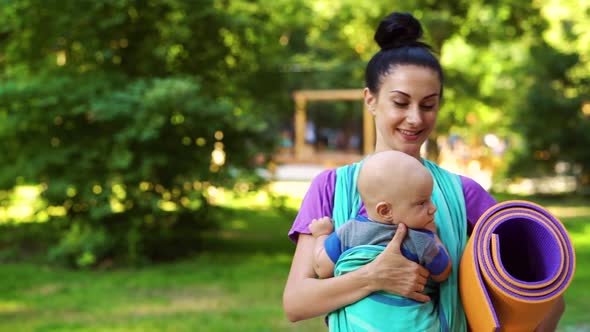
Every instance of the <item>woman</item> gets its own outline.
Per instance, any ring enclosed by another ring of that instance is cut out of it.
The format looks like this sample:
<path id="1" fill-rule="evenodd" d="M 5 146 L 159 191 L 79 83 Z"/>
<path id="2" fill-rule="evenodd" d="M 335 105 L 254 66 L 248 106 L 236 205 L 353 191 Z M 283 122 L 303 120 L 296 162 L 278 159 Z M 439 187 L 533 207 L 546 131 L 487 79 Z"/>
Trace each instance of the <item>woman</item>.
<path id="1" fill-rule="evenodd" d="M 423 32 L 420 23 L 410 14 L 392 13 L 381 21 L 374 38 L 381 48 L 370 61 L 366 69 L 366 87 L 364 91 L 364 99 L 368 109 L 375 118 L 376 136 L 375 152 L 393 149 L 409 154 L 425 164 L 435 165 L 420 158 L 420 148 L 435 127 L 443 91 L 443 74 L 440 64 L 426 43 L 418 41 Z M 364 298 L 376 291 L 384 291 L 424 302 L 431 301 L 430 296 L 423 294 L 428 278 L 428 271 L 400 254 L 400 245 L 408 229 L 401 223 L 390 243 L 380 255 L 370 263 L 350 273 L 327 279 L 317 279 L 312 265 L 314 240 L 308 227 L 313 220 L 327 216 L 332 218 L 335 207 L 334 202 L 337 170 L 325 170 L 314 179 L 304 199 L 289 235 L 297 244 L 283 296 L 284 309 L 289 320 L 296 321 L 327 314 Z M 467 238 L 467 234 L 484 211 L 496 202 L 483 188 L 470 178 L 459 176 L 462 215 L 446 224 L 457 236 L 457 240 L 448 240 L 444 243 L 447 248 L 452 247 L 460 254 Z M 562 298 L 552 312 L 538 327 L 537 331 L 554 331 L 565 306 Z M 459 331 L 467 329 L 460 301 L 453 307 L 455 318 L 449 327 L 451 331 Z M 436 204 L 438 208 L 436 223 L 439 229 L 444 222 L 438 212 L 444 209 L 444 200 Z M 362 202 L 357 214 L 366 216 L 366 211 Z M 442 191 L 448 202 L 454 199 Z M 457 273 L 457 264 L 452 269 Z"/>

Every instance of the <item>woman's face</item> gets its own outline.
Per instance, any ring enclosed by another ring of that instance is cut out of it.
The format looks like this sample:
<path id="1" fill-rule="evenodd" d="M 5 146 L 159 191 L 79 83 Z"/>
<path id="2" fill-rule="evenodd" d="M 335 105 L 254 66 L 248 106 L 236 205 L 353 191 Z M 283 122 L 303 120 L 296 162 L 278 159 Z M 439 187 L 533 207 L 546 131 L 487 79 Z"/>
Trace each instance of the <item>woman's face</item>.
<path id="1" fill-rule="evenodd" d="M 437 73 L 430 68 L 413 65 L 401 65 L 395 67 L 382 78 L 381 86 L 376 96 L 365 88 L 365 101 L 369 110 L 375 116 L 376 132 L 376 152 L 392 149 L 404 152 L 419 159 L 421 145 L 425 142 L 435 125 L 439 108 L 441 83 Z"/>

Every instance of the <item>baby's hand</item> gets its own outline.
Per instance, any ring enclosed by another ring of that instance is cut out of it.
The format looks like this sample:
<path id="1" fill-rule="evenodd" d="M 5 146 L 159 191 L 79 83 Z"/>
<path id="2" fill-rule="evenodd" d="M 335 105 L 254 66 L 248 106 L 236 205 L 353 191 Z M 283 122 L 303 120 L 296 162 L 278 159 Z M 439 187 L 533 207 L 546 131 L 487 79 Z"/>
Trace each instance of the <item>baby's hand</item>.
<path id="1" fill-rule="evenodd" d="M 333 232 L 334 229 L 332 221 L 329 217 L 324 217 L 317 219 L 313 219 L 309 227 L 310 231 L 311 231 L 313 236 L 316 237 L 323 235 L 328 235 Z"/>

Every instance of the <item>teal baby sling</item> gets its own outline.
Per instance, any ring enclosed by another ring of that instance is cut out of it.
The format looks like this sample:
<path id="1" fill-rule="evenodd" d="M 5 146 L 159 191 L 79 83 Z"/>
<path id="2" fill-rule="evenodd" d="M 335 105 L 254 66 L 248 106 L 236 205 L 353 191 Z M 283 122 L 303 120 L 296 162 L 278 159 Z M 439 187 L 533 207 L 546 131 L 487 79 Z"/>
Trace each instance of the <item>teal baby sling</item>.
<path id="1" fill-rule="evenodd" d="M 464 197 L 459 176 L 446 171 L 430 161 L 423 159 L 424 164 L 433 176 L 434 182 L 432 199 L 437 208 L 435 219 L 439 236 L 452 258 L 452 272 L 447 280 L 439 284 L 440 288 L 437 293 L 434 283 L 429 281 L 426 290 L 431 292 L 431 301 L 423 303 L 381 291 L 373 293 L 367 297 L 330 313 L 328 318 L 329 330 L 334 332 L 353 331 L 467 331 L 467 326 L 465 316 L 459 295 L 458 282 L 459 262 L 467 241 L 466 230 L 467 226 Z M 337 168 L 333 215 L 335 229 L 350 219 L 356 217 L 361 205 L 361 201 L 356 184 L 362 162 Z M 353 271 L 370 262 L 385 248 L 374 245 L 363 245 L 346 250 L 335 264 L 334 277 Z"/>

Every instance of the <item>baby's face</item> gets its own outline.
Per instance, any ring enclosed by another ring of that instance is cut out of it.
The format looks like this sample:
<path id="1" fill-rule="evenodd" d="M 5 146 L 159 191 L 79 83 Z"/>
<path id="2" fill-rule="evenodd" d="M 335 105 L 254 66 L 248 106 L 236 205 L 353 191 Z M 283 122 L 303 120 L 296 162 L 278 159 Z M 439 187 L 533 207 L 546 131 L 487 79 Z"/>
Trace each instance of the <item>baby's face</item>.
<path id="1" fill-rule="evenodd" d="M 402 194 L 397 196 L 399 197 L 392 202 L 393 219 L 397 222 L 402 222 L 410 228 L 419 229 L 423 229 L 429 224 L 434 222 L 434 215 L 436 211 L 436 207 L 431 200 L 432 190 L 433 186 L 431 178 L 425 178 L 419 181 L 413 186 L 404 189 Z"/>

